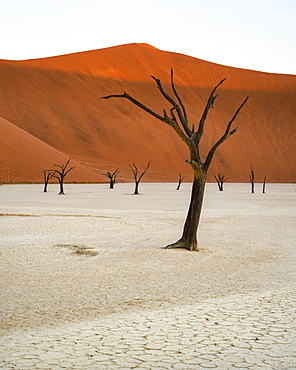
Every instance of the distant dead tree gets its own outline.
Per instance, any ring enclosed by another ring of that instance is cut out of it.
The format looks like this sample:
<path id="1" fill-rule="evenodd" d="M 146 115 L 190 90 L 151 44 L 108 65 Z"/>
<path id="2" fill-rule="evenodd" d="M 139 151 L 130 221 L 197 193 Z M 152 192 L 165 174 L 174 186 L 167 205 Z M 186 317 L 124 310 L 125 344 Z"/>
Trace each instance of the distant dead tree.
<path id="1" fill-rule="evenodd" d="M 44 192 L 47 192 L 47 188 L 49 181 L 53 176 L 54 178 L 54 172 L 47 170 L 43 170 L 44 182 Z"/>
<path id="2" fill-rule="evenodd" d="M 151 161 L 149 161 L 144 171 L 139 175 L 139 171 L 134 162 L 133 165 L 129 165 L 133 173 L 134 180 L 135 182 L 135 186 L 134 195 L 138 195 L 139 194 L 138 190 L 139 184 L 143 176 L 144 176 L 148 169 L 150 165 Z"/>
<path id="3" fill-rule="evenodd" d="M 264 176 L 263 184 L 262 193 L 265 193 L 266 191 L 266 176 Z"/>
<path id="4" fill-rule="evenodd" d="M 118 169 L 113 172 L 107 171 L 107 172 L 102 174 L 102 176 L 104 176 L 108 177 L 109 181 L 109 186 L 110 184 L 109 188 L 112 189 L 113 189 L 116 182 L 117 174 L 118 176 L 119 172 Z"/>
<path id="5" fill-rule="evenodd" d="M 53 173 L 53 177 L 57 178 L 58 181 L 60 186 L 60 190 L 59 195 L 64 195 L 64 186 L 63 188 L 64 180 L 65 178 L 68 173 L 75 168 L 75 166 L 73 167 L 67 168 L 71 158 L 63 165 L 56 165 L 56 164 L 53 166 L 58 168 L 50 171 Z"/>
<path id="6" fill-rule="evenodd" d="M 201 213 L 207 172 L 216 150 L 222 143 L 237 131 L 237 128 L 232 129 L 232 124 L 247 101 L 248 96 L 243 102 L 236 111 L 226 126 L 225 131 L 212 147 L 203 160 L 200 155 L 200 143 L 204 130 L 204 125 L 210 109 L 213 108 L 215 100 L 217 97 L 216 90 L 226 79 L 221 80 L 214 88 L 211 93 L 206 104 L 199 122 L 196 126 L 189 123 L 187 113 L 184 105 L 175 87 L 174 80 L 173 69 L 171 69 L 171 89 L 172 93 L 168 94 L 163 87 L 161 81 L 155 77 L 151 76 L 165 100 L 169 102 L 171 106 L 168 114 L 164 108 L 162 115 L 152 110 L 127 93 L 116 95 L 110 95 L 102 97 L 99 99 L 119 98 L 123 98 L 128 100 L 152 116 L 168 125 L 172 127 L 180 138 L 188 147 L 190 154 L 190 159 L 185 161 L 191 165 L 194 174 L 194 178 L 192 187 L 190 204 L 183 230 L 182 236 L 176 243 L 168 245 L 166 248 L 184 248 L 193 251 L 198 251 L 197 238 L 197 230 Z"/>
<path id="7" fill-rule="evenodd" d="M 185 177 L 183 177 L 181 173 L 178 174 L 179 178 L 178 183 L 176 190 L 179 190 L 182 183 Z"/>
<path id="8" fill-rule="evenodd" d="M 224 183 L 228 181 L 229 179 L 230 178 L 226 178 L 226 176 L 222 173 L 216 173 L 218 174 L 213 176 L 215 177 L 218 187 L 219 191 L 223 191 L 223 189 Z"/>
<path id="9" fill-rule="evenodd" d="M 252 167 L 252 164 L 251 166 L 251 172 L 249 176 L 250 181 L 251 185 L 251 193 L 254 193 L 255 191 L 255 176 L 254 171 Z"/>

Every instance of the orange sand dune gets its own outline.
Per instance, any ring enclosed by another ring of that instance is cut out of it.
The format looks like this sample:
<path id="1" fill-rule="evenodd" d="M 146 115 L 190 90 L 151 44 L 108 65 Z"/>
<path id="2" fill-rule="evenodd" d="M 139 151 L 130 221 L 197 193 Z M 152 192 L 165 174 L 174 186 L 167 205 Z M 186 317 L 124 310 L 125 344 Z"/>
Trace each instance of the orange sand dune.
<path id="1" fill-rule="evenodd" d="M 1 182 L 23 182 L 32 181 L 37 182 L 42 180 L 43 176 L 43 170 L 56 168 L 54 164 L 62 165 L 66 163 L 69 158 L 64 154 L 55 149 L 23 130 L 0 117 L 0 129 L 1 133 L 0 140 L 0 156 L 1 160 L 0 173 Z M 71 181 L 98 181 L 99 175 L 90 170 L 76 161 L 72 159 L 68 167 L 76 167 L 67 175 L 66 180 Z"/>
<path id="2" fill-rule="evenodd" d="M 186 106 L 191 124 L 197 126 L 209 94 L 214 86 L 223 78 L 228 78 L 219 89 L 219 95 L 207 121 L 201 151 L 203 156 L 220 136 L 236 109 L 248 94 L 250 99 L 235 122 L 239 131 L 219 148 L 209 172 L 208 181 L 214 181 L 213 174 L 221 171 L 234 182 L 247 182 L 251 164 L 255 171 L 256 181 L 261 182 L 265 174 L 270 182 L 295 182 L 295 153 L 296 77 L 292 75 L 271 74 L 222 66 L 180 54 L 165 52 L 145 44 L 129 44 L 115 47 L 42 59 L 22 61 L 0 61 L 0 116 L 69 157 L 74 159 L 97 173 L 118 168 L 122 179 L 132 181 L 129 165 L 134 162 L 142 169 L 151 159 L 151 166 L 143 181 L 177 181 L 180 171 L 188 182 L 192 177 L 190 166 L 184 162 L 188 157 L 187 147 L 176 135 L 172 129 L 123 99 L 98 100 L 101 96 L 126 92 L 161 114 L 163 109 L 169 107 L 157 89 L 151 75 L 161 79 L 165 88 L 170 92 L 169 79 L 170 68 L 174 69 L 176 87 Z M 20 177 L 21 163 L 15 160 L 13 169 L 15 177 L 32 180 L 35 175 L 28 171 Z M 1 156 L 1 167 L 6 168 L 6 157 Z M 6 179 L 9 175 L 2 170 L 0 180 Z"/>

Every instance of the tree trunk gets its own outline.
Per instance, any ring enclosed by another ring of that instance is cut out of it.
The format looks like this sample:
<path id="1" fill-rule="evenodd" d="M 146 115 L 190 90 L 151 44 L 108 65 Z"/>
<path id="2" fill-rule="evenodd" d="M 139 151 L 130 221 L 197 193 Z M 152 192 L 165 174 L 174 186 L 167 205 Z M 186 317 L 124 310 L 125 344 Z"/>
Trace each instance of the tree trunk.
<path id="1" fill-rule="evenodd" d="M 254 182 L 252 182 L 251 185 L 251 193 L 255 193 L 255 189 Z"/>
<path id="2" fill-rule="evenodd" d="M 266 185 L 266 175 L 264 178 L 263 184 L 263 188 L 262 193 L 265 193 Z"/>
<path id="3" fill-rule="evenodd" d="M 139 182 L 135 182 L 135 186 L 134 195 L 138 195 L 139 194 L 138 190 L 139 186 Z"/>
<path id="4" fill-rule="evenodd" d="M 114 183 L 111 179 L 110 183 L 110 187 L 108 188 L 113 189 L 114 189 Z"/>
<path id="5" fill-rule="evenodd" d="M 206 179 L 206 173 L 199 175 L 195 175 L 192 187 L 190 204 L 186 220 L 184 225 L 183 234 L 180 240 L 173 244 L 167 246 L 166 249 L 177 248 L 182 248 L 187 249 L 191 251 L 198 251 L 197 236 L 197 231 L 201 213 L 202 206 L 205 187 Z"/>
<path id="6" fill-rule="evenodd" d="M 251 193 L 255 193 L 255 183 L 254 179 L 255 179 L 254 171 L 251 165 L 250 184 L 251 182 Z"/>
<path id="7" fill-rule="evenodd" d="M 44 192 L 47 192 L 47 188 L 49 180 L 52 176 L 47 170 L 43 170 L 44 180 Z"/>
<path id="8" fill-rule="evenodd" d="M 63 181 L 59 181 L 60 186 L 60 190 L 59 195 L 64 195 Z"/>

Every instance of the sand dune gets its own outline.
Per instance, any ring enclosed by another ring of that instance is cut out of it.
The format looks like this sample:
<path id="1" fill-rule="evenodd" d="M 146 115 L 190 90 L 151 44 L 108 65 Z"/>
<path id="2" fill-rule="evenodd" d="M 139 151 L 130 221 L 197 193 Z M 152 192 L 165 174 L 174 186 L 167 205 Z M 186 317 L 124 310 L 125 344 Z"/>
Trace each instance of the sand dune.
<path id="1" fill-rule="evenodd" d="M 43 174 L 43 170 L 55 168 L 54 165 L 56 164 L 60 165 L 65 164 L 69 157 L 16 126 L 0 117 L 0 126 L 2 134 L 0 137 L 0 152 L 1 160 L 0 173 L 1 181 L 8 182 L 12 182 L 41 181 Z M 71 160 L 70 164 L 75 167 L 75 176 L 71 171 L 67 177 L 71 181 L 96 181 L 101 180 L 99 175 L 90 170 L 75 160 Z"/>
<path id="2" fill-rule="evenodd" d="M 176 86 L 187 108 L 190 122 L 197 125 L 210 91 L 223 78 L 228 78 L 219 90 L 219 97 L 208 119 L 202 144 L 202 155 L 220 137 L 226 125 L 246 95 L 251 97 L 236 121 L 240 131 L 220 147 L 214 160 L 207 181 L 213 181 L 213 173 L 224 172 L 234 182 L 247 182 L 251 163 L 255 170 L 256 181 L 261 181 L 266 174 L 268 182 L 295 182 L 295 150 L 296 76 L 265 73 L 222 66 L 176 53 L 165 52 L 145 44 L 130 44 L 115 47 L 48 58 L 23 61 L 0 61 L 0 116 L 67 156 L 73 158 L 98 174 L 106 170 L 119 168 L 122 179 L 131 181 L 131 174 L 128 164 L 135 162 L 141 167 L 151 160 L 151 168 L 145 177 L 146 181 L 177 181 L 179 171 L 185 175 L 187 182 L 191 180 L 191 169 L 185 162 L 188 157 L 188 150 L 171 129 L 127 101 L 119 100 L 99 100 L 100 96 L 126 91 L 160 114 L 167 106 L 150 76 L 154 75 L 162 80 L 164 87 L 169 89 L 169 68 L 174 68 Z M 33 171 L 22 172 L 22 164 L 16 148 L 12 170 L 15 177 L 30 181 L 37 181 Z M 10 175 L 6 171 L 6 157 L 1 157 L 1 180 L 6 180 Z M 74 173 L 75 180 L 80 181 L 78 172 Z M 86 181 L 95 178 L 90 175 L 85 177 Z M 32 157 L 38 154 L 34 153 L 28 154 Z"/>

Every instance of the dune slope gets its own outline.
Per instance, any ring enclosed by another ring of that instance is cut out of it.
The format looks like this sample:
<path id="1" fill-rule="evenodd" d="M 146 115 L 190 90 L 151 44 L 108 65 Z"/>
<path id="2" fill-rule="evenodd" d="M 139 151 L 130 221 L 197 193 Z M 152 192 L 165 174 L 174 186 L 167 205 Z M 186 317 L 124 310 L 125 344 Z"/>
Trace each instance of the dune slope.
<path id="1" fill-rule="evenodd" d="M 151 159 L 151 167 L 145 177 L 145 181 L 177 181 L 180 171 L 188 182 L 192 177 L 191 168 L 185 161 L 189 156 L 187 147 L 177 136 L 172 129 L 123 99 L 99 100 L 100 96 L 127 92 L 158 113 L 170 107 L 160 94 L 150 75 L 160 78 L 164 86 L 170 93 L 169 78 L 170 68 L 174 69 L 176 87 L 186 107 L 190 123 L 197 125 L 208 97 L 213 87 L 223 78 L 228 78 L 219 89 L 219 95 L 207 121 L 201 151 L 203 156 L 219 138 L 236 109 L 248 94 L 250 99 L 235 122 L 239 131 L 219 148 L 210 169 L 208 181 L 214 181 L 213 173 L 222 172 L 234 182 L 247 182 L 252 164 L 258 183 L 266 174 L 268 182 L 295 182 L 295 156 L 296 76 L 273 74 L 233 68 L 215 64 L 180 54 L 161 51 L 147 44 L 130 44 L 115 47 L 42 59 L 19 61 L 0 61 L 0 116 L 65 155 L 74 159 L 100 175 L 104 171 L 119 168 L 121 180 L 132 181 L 129 165 L 134 162 L 142 169 Z M 36 177 L 30 170 L 20 176 L 22 166 L 16 149 L 13 167 L 14 177 L 35 182 Z M 6 158 L 1 157 L 1 180 L 5 179 Z M 89 175 L 85 181 L 95 178 Z"/>
<path id="2" fill-rule="evenodd" d="M 62 165 L 66 163 L 69 158 L 64 154 L 46 144 L 32 135 L 5 120 L 0 117 L 0 129 L 1 133 L 0 140 L 0 156 L 1 160 L 0 171 L 0 175 L 1 181 L 9 183 L 24 182 L 39 182 L 43 177 L 43 170 L 50 169 L 55 169 L 55 164 Z M 75 166 L 75 168 L 69 173 L 65 179 L 71 181 L 99 181 L 99 175 L 84 166 L 75 160 L 71 160 L 69 167 Z"/>

